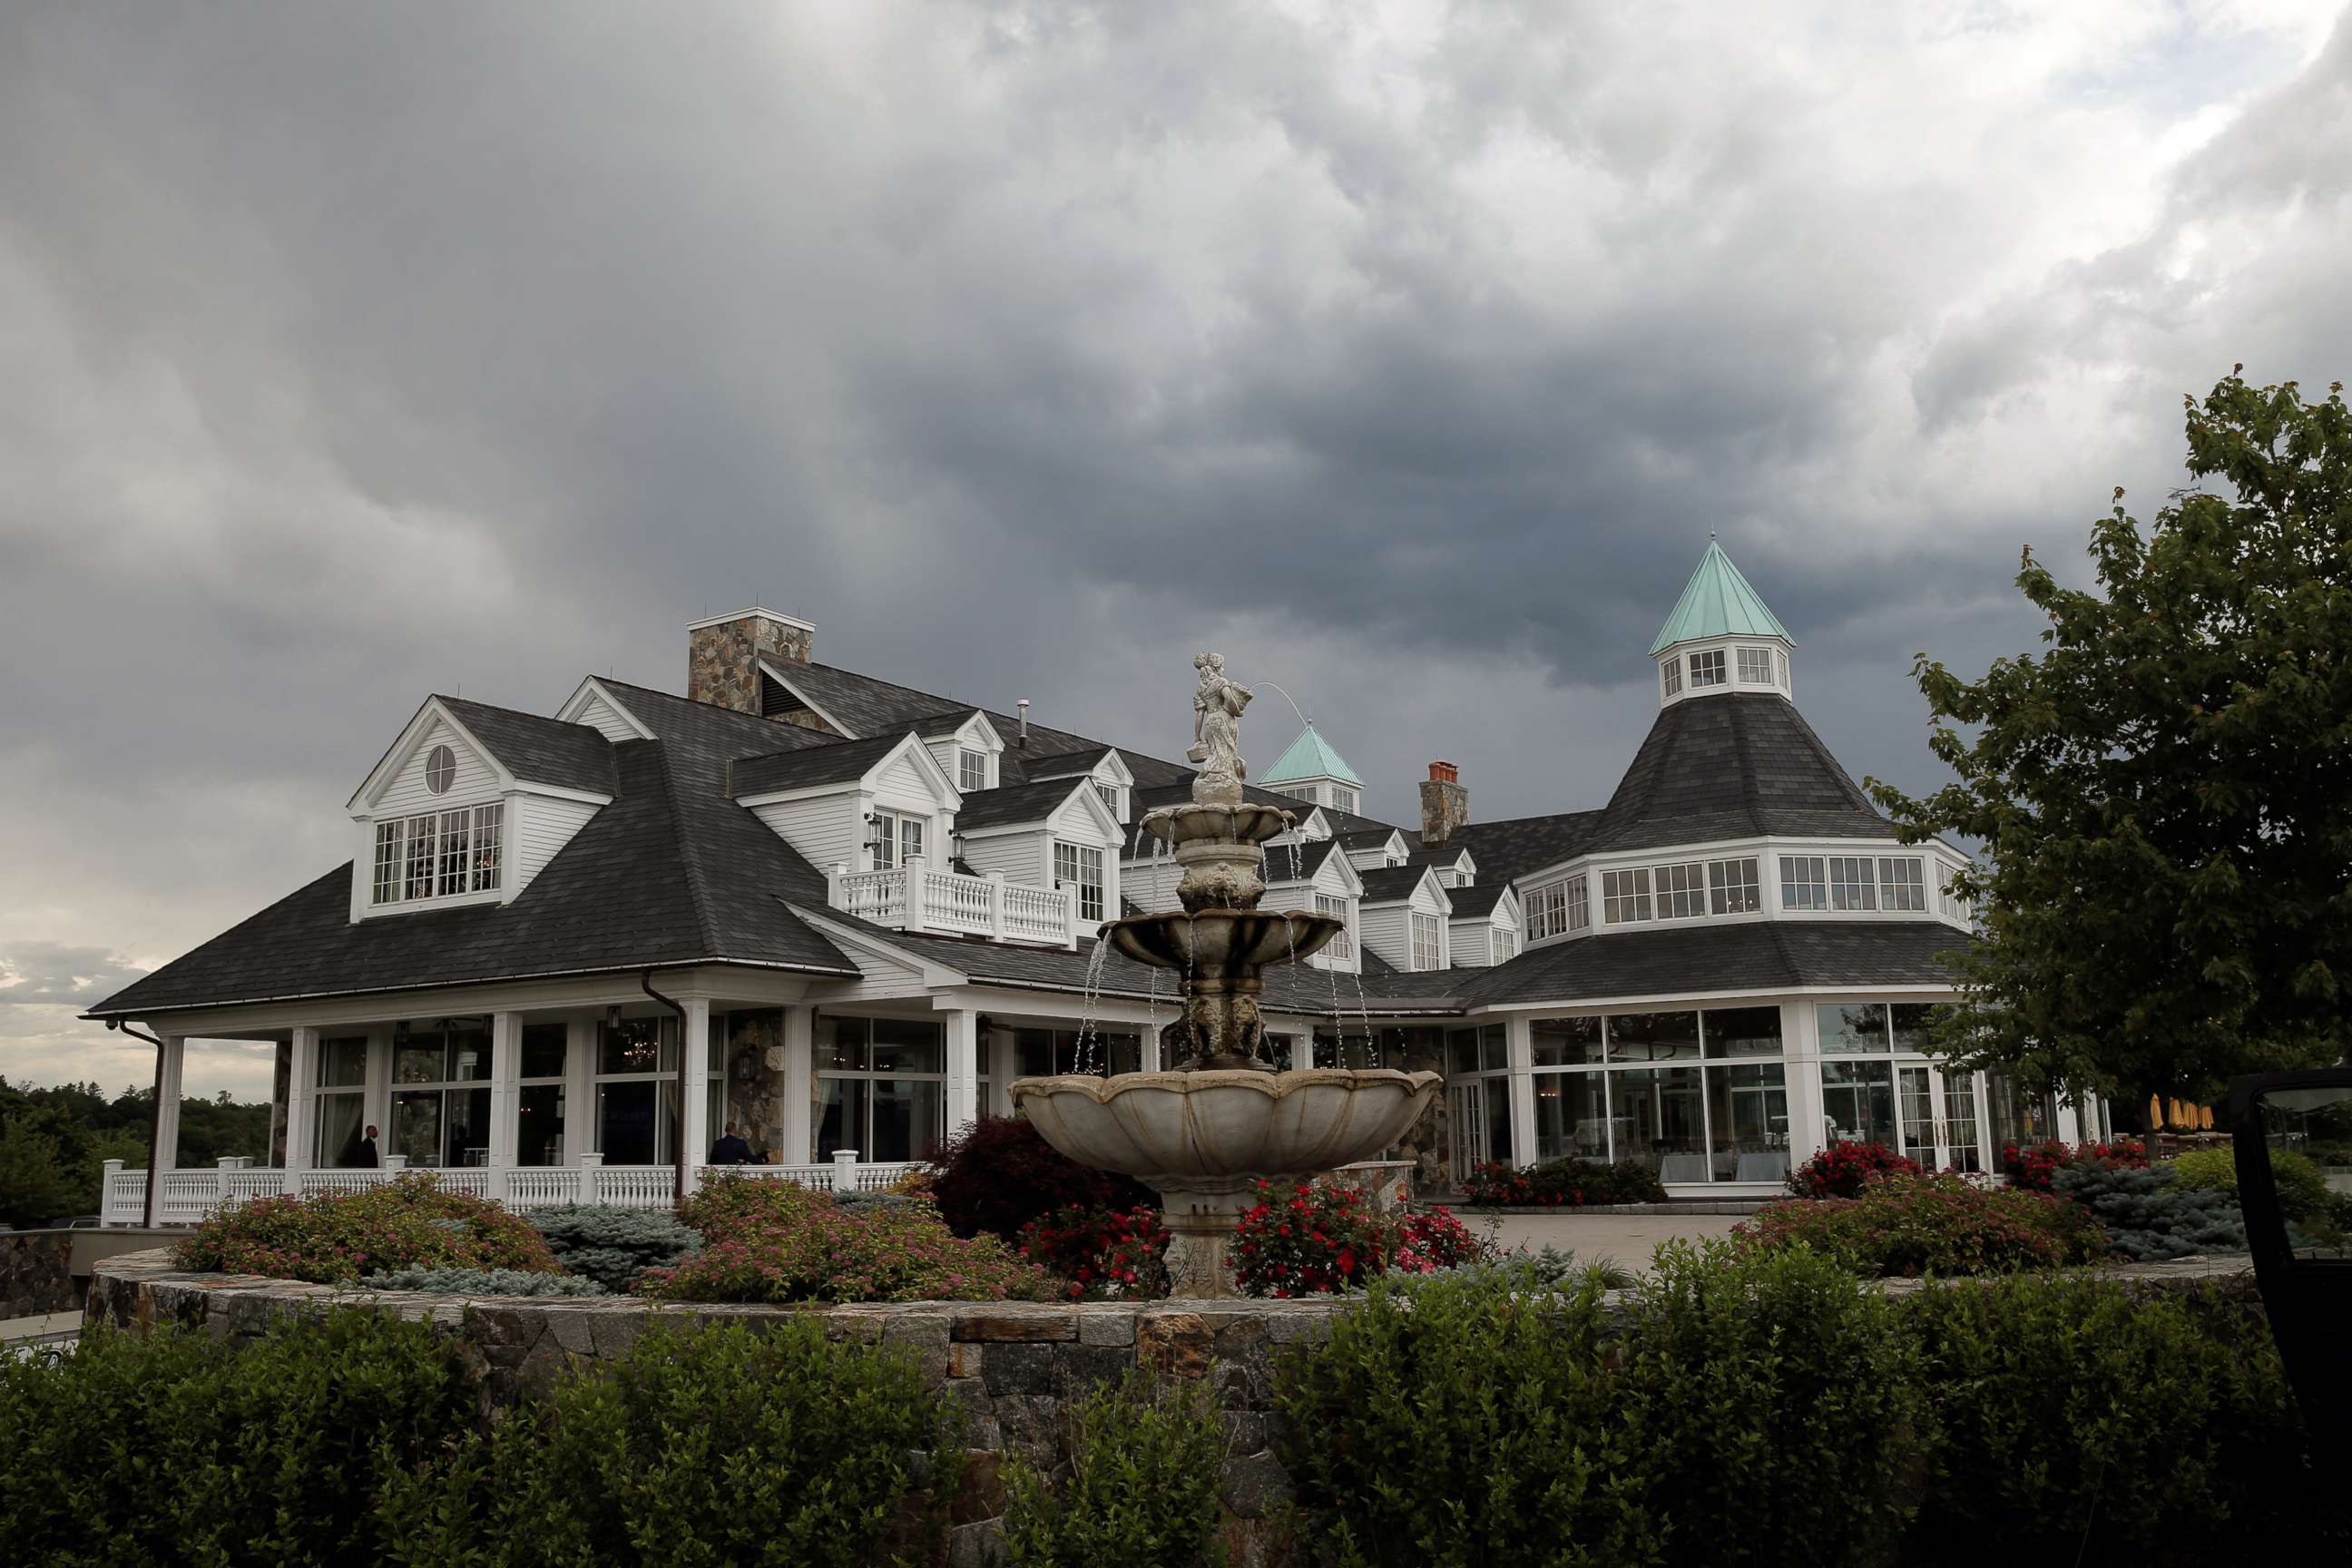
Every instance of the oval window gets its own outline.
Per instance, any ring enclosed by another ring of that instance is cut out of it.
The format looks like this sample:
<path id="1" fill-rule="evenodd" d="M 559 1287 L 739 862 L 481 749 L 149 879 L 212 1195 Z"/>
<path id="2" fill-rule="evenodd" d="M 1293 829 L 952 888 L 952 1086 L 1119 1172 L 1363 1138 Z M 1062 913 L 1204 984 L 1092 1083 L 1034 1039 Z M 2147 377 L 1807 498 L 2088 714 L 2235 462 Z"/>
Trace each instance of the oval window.
<path id="1" fill-rule="evenodd" d="M 456 771 L 454 751 L 445 743 L 434 747 L 428 756 L 425 770 L 425 779 L 429 791 L 436 795 L 446 794 L 453 784 Z"/>

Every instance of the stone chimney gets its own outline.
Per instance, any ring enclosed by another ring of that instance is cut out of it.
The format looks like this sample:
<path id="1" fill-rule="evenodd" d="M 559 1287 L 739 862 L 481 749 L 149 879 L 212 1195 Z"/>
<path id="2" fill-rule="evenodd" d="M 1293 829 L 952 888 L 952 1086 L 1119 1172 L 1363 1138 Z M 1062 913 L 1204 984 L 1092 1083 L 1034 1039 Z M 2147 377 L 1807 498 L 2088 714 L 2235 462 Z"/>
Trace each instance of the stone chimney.
<path id="1" fill-rule="evenodd" d="M 1419 784 L 1423 844 L 1426 848 L 1445 845 L 1454 830 L 1468 821 L 1468 790 L 1458 782 L 1458 768 L 1449 761 L 1431 761 L 1428 779 Z"/>
<path id="2" fill-rule="evenodd" d="M 757 662 L 763 657 L 776 663 L 808 663 L 814 635 L 813 624 L 756 606 L 739 612 L 690 623 L 688 699 L 754 714 L 764 711 Z"/>

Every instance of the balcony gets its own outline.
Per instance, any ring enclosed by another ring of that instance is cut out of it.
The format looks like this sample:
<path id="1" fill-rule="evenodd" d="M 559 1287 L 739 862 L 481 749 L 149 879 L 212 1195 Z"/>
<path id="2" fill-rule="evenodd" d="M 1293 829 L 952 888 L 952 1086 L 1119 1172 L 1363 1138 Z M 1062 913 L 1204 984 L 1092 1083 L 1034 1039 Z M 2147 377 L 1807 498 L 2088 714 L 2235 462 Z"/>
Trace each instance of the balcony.
<path id="1" fill-rule="evenodd" d="M 828 877 L 829 905 L 844 913 L 888 929 L 1067 948 L 1075 947 L 1079 930 L 1075 891 L 1009 882 L 999 872 L 976 877 L 929 866 L 922 857 L 909 857 L 902 868 L 856 873 L 836 865 Z"/>

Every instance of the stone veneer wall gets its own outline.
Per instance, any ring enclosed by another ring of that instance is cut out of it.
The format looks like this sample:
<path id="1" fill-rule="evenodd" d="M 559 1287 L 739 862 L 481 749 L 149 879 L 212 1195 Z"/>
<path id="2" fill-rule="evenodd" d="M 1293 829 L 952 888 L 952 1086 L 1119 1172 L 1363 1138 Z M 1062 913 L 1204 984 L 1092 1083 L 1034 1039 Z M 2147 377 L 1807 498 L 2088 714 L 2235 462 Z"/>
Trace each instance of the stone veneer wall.
<path id="1" fill-rule="evenodd" d="M 753 714 L 762 711 L 756 661 L 763 654 L 785 662 L 808 663 L 814 633 L 762 616 L 749 616 L 695 629 L 689 635 L 688 699 Z"/>
<path id="2" fill-rule="evenodd" d="M 71 1266 L 72 1233 L 64 1229 L 0 1233 L 0 1321 L 68 1312 L 84 1306 L 83 1294 L 74 1282 Z"/>

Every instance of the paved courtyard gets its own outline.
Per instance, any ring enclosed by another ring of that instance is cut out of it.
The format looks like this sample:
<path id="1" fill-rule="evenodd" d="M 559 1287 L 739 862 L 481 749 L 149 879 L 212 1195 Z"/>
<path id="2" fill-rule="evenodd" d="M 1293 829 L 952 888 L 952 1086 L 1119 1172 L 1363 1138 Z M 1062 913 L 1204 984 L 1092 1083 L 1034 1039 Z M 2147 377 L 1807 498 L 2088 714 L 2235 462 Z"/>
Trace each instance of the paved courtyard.
<path id="1" fill-rule="evenodd" d="M 1608 1215 L 1579 1214 L 1504 1215 L 1498 1220 L 1465 1210 L 1457 1215 L 1478 1236 L 1490 1237 L 1505 1247 L 1536 1249 L 1547 1245 L 1574 1253 L 1580 1261 L 1597 1262 L 1611 1258 L 1636 1271 L 1647 1270 L 1654 1247 L 1665 1240 L 1727 1237 L 1745 1215 L 1710 1213 Z"/>

